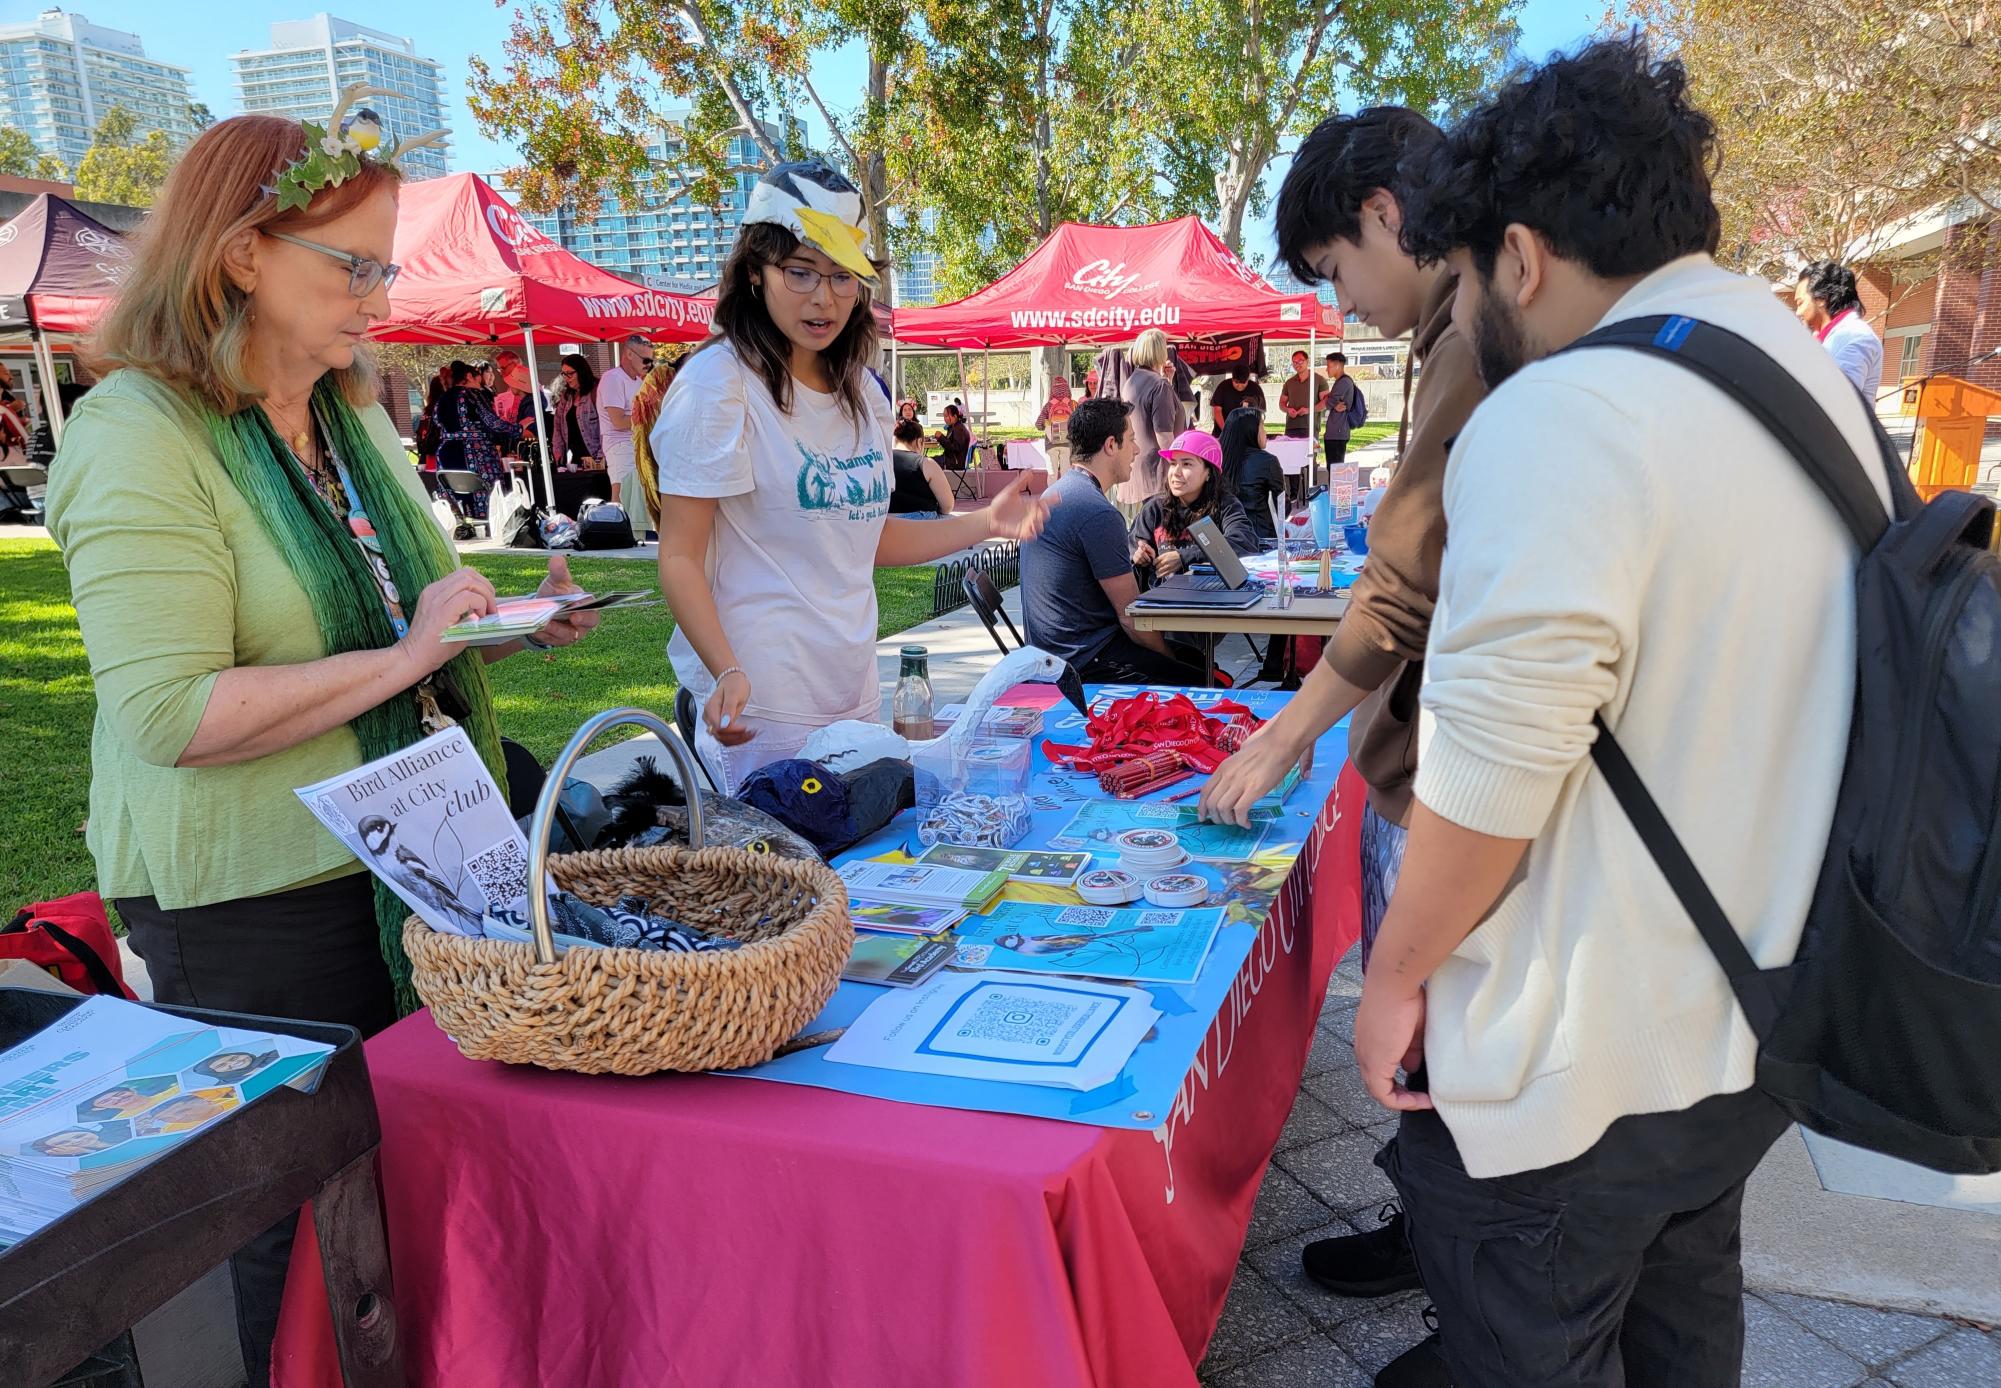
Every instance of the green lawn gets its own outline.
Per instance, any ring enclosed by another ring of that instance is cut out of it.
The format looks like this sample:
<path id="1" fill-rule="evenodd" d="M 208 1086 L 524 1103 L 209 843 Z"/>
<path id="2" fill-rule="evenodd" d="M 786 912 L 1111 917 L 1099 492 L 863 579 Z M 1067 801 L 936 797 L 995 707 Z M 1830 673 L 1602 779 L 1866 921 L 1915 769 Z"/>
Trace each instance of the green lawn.
<path id="1" fill-rule="evenodd" d="M 92 870 L 81 832 L 87 810 L 89 743 L 94 707 L 86 660 L 57 549 L 47 541 L 0 539 L 0 769 L 0 904 L 10 913 L 17 905 L 91 887 Z M 674 624 L 663 606 L 610 612 L 594 637 L 575 648 L 543 656 L 517 655 L 492 668 L 502 730 L 549 762 L 586 717 L 609 706 L 631 704 L 670 717 L 676 684 L 663 652 Z M 930 617 L 933 569 L 922 567 L 877 572 L 881 635 L 903 630 Z M 596 590 L 655 586 L 654 568 L 645 562 L 571 557 L 571 573 L 582 586 Z M 546 569 L 546 555 L 526 553 L 470 557 L 504 596 L 532 591 Z"/>
<path id="2" fill-rule="evenodd" d="M 1394 421 L 1365 424 L 1352 432 L 1349 442 L 1351 448 L 1359 447 L 1395 437 L 1399 425 Z"/>

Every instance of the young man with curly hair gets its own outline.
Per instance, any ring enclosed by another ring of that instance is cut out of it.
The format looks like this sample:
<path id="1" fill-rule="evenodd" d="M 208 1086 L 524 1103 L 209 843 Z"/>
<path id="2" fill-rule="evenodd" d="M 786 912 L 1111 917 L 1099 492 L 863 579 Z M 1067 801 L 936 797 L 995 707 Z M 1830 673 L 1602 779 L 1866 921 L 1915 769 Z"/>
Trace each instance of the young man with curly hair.
<path id="1" fill-rule="evenodd" d="M 1800 381 L 1861 458 L 1877 458 L 1869 414 L 1833 361 L 1763 284 L 1715 265 L 1720 221 L 1710 191 L 1715 127 L 1688 99 L 1686 74 L 1636 38 L 1598 43 L 1532 71 L 1471 114 L 1400 188 L 1405 250 L 1459 275 L 1455 312 L 1491 392 L 1454 444 L 1443 495 L 1448 539 L 1424 664 L 1422 754 L 1402 871 L 1365 977 L 1354 1042 L 1364 1085 L 1402 1120 L 1382 1163 L 1402 1194 L 1414 1248 L 1458 1388 L 1727 1388 L 1739 1382 L 1743 1340 L 1739 1230 L 1745 1181 L 1788 1121 L 1753 1085 L 1756 1043 L 1725 977 L 1589 758 L 1598 716 L 1611 727 L 1762 969 L 1791 962 L 1827 843 L 1849 727 L 1856 664 L 1854 547 L 1830 506 L 1783 448 L 1729 397 L 1670 361 L 1609 347 L 1559 354 L 1599 325 L 1662 314 L 1709 322 L 1747 339 Z"/>

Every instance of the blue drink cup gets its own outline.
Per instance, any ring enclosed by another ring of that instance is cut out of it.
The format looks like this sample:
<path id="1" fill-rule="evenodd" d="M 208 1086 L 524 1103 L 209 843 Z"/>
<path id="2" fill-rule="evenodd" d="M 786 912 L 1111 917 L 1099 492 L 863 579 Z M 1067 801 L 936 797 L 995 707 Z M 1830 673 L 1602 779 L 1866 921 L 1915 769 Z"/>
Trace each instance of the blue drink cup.
<path id="1" fill-rule="evenodd" d="M 1365 556 L 1368 552 L 1367 525 L 1358 523 L 1345 526 L 1343 532 L 1344 540 L 1349 551 L 1358 556 Z"/>

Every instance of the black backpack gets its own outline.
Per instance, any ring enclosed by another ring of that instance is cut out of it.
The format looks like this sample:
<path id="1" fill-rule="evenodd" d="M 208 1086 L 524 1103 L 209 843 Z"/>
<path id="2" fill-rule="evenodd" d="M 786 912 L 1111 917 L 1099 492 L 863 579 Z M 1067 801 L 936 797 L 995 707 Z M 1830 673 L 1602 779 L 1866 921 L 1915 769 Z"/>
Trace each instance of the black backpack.
<path id="1" fill-rule="evenodd" d="M 603 501 L 586 507 L 579 518 L 579 533 L 578 548 L 583 550 L 626 549 L 636 547 L 637 541 L 626 512 L 619 503 Z"/>
<path id="2" fill-rule="evenodd" d="M 1857 574 L 1858 668 L 1853 718 L 1829 846 L 1794 963 L 1760 971 L 1602 719 L 1592 753 L 1599 769 L 1724 971 L 1760 1044 L 1755 1083 L 1801 1123 L 1817 1132 L 1945 1172 L 1979 1174 L 2001 1170 L 2001 558 L 1987 551 L 1996 525 L 1994 501 L 1957 490 L 1920 502 L 1888 437 L 1874 426 L 1895 509 L 1889 518 L 1844 437 L 1804 387 L 1762 351 L 1734 333 L 1689 318 L 1657 316 L 1610 324 L 1567 348 L 1622 347 L 1675 361 L 1720 389 L 1750 413 L 1787 449 L 1835 509 L 1862 552 Z"/>

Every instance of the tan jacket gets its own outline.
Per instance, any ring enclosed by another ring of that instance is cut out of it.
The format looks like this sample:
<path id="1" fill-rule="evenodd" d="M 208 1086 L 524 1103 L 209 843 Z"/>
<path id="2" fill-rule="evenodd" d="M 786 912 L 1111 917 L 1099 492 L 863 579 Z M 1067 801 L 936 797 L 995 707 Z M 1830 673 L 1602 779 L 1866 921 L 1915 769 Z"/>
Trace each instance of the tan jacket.
<path id="1" fill-rule="evenodd" d="M 1447 273 L 1430 294 L 1413 335 L 1411 358 L 1423 368 L 1415 385 L 1407 443 L 1394 476 L 1370 523 L 1368 560 L 1353 587 L 1348 608 L 1323 656 L 1347 682 L 1372 692 L 1353 714 L 1349 742 L 1350 757 L 1371 788 L 1371 805 L 1385 818 L 1400 824 L 1408 822 L 1417 757 L 1416 722 L 1424 652 L 1438 595 L 1445 534 L 1443 494 L 1448 449 L 1486 393 L 1470 342 L 1451 324 L 1456 278 Z"/>

